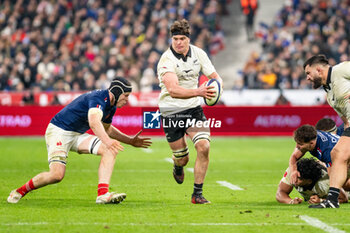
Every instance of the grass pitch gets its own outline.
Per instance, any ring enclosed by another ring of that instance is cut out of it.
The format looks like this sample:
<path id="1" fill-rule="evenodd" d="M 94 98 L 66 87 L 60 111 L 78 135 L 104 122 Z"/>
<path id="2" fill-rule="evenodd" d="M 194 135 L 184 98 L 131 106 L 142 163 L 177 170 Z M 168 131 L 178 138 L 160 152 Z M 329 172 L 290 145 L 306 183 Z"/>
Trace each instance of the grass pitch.
<path id="1" fill-rule="evenodd" d="M 127 196 L 126 200 L 118 205 L 95 205 L 97 190 L 97 172 L 99 157 L 91 155 L 81 155 L 70 153 L 67 166 L 66 176 L 62 182 L 31 192 L 16 204 L 8 204 L 6 200 L 10 191 L 22 185 L 38 173 L 48 169 L 45 143 L 43 139 L 23 138 L 0 138 L 0 232 L 168 232 L 281 232 L 350 232 L 349 211 L 349 204 L 343 204 L 340 209 L 308 209 L 307 203 L 296 205 L 287 205 L 276 203 L 275 196 L 277 186 L 288 164 L 288 158 L 294 147 L 294 143 L 291 137 L 281 138 L 213 138 L 210 153 L 211 159 L 204 187 L 204 196 L 211 201 L 212 205 L 194 205 L 189 202 L 193 188 L 193 173 L 187 170 L 184 183 L 179 186 L 172 178 L 172 164 L 164 159 L 170 157 L 170 150 L 164 138 L 155 138 L 151 150 L 143 150 L 126 146 L 125 152 L 119 153 L 110 186 L 112 191 L 125 192 Z M 232 190 L 217 183 L 217 181 L 226 181 L 242 188 L 244 190 Z M 195 151 L 190 141 L 190 161 L 187 168 L 193 168 L 195 157 Z M 299 196 L 294 190 L 292 196 Z"/>

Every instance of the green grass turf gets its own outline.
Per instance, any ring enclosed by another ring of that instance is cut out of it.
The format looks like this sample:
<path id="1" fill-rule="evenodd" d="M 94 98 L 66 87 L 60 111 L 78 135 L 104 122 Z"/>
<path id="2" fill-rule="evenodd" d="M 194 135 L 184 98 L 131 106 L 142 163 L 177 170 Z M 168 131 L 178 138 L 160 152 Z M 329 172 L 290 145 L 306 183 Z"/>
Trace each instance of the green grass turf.
<path id="1" fill-rule="evenodd" d="M 66 178 L 60 183 L 31 192 L 17 204 L 7 204 L 6 199 L 11 190 L 18 187 L 40 172 L 48 169 L 45 143 L 43 139 L 27 138 L 0 138 L 0 232 L 203 232 L 295 232 L 300 231 L 312 233 L 327 232 L 327 229 L 318 229 L 304 222 L 299 216 L 305 215 L 316 218 L 339 231 L 350 231 L 349 216 L 350 204 L 343 204 L 340 209 L 308 209 L 307 202 L 300 205 L 283 205 L 275 201 L 276 188 L 288 164 L 288 158 L 294 147 L 294 143 L 291 137 L 281 138 L 213 138 L 211 146 L 211 160 L 204 187 L 204 196 L 213 203 L 209 205 L 194 205 L 189 202 L 193 187 L 193 173 L 186 171 L 185 182 L 179 186 L 172 178 L 172 165 L 164 159 L 171 156 L 166 140 L 158 138 L 153 140 L 152 152 L 148 153 L 143 150 L 126 146 L 125 151 L 119 154 L 117 160 L 110 187 L 114 191 L 127 193 L 127 199 L 119 205 L 96 205 L 97 173 L 99 158 L 92 155 L 81 155 L 70 153 L 67 166 Z M 243 191 L 235 191 L 219 185 L 216 181 L 226 181 L 242 187 Z M 196 153 L 190 141 L 190 161 L 187 167 L 193 167 Z M 294 190 L 291 196 L 299 196 Z"/>

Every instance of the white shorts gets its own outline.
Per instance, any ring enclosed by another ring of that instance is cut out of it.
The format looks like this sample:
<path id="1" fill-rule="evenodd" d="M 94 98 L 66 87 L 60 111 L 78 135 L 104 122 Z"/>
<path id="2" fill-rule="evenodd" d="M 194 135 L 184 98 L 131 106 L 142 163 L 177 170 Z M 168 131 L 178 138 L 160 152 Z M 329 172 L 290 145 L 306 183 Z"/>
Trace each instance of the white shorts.
<path id="1" fill-rule="evenodd" d="M 52 124 L 50 122 L 46 130 L 45 137 L 47 147 L 48 155 L 48 160 L 49 164 L 54 163 L 52 162 L 57 162 L 61 163 L 65 165 L 67 161 L 69 151 L 79 152 L 78 149 L 79 145 L 88 137 L 92 137 L 89 144 L 89 150 L 90 154 L 97 154 L 99 148 L 101 144 L 100 139 L 96 136 L 85 133 L 83 134 L 71 131 L 67 131 L 62 129 Z"/>

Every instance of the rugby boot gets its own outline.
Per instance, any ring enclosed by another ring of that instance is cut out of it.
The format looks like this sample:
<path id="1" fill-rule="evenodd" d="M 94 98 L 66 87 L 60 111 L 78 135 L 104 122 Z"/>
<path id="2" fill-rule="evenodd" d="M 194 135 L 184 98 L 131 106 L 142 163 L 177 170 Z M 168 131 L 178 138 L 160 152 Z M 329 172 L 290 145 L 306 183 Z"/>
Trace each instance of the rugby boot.
<path id="1" fill-rule="evenodd" d="M 173 176 L 175 180 L 178 184 L 182 184 L 184 180 L 184 170 L 182 166 L 178 166 L 174 165 L 173 172 Z"/>

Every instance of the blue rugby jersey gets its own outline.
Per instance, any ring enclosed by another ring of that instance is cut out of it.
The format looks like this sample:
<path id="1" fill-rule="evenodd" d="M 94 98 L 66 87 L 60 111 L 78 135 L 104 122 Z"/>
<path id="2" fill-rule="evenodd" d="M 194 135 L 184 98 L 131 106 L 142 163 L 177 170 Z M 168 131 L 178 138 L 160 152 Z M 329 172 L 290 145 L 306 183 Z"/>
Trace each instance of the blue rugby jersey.
<path id="1" fill-rule="evenodd" d="M 339 140 L 339 136 L 334 134 L 322 131 L 317 130 L 317 138 L 316 145 L 313 151 L 310 151 L 311 154 L 316 157 L 321 161 L 325 163 L 328 168 L 332 165 L 331 156 L 330 154 L 333 148 Z"/>
<path id="2" fill-rule="evenodd" d="M 337 129 L 336 134 L 340 136 L 341 136 L 344 131 L 344 123 L 341 124 L 341 125 L 337 127 Z"/>
<path id="3" fill-rule="evenodd" d="M 83 133 L 90 129 L 88 121 L 88 112 L 90 108 L 98 108 L 102 110 L 103 114 L 102 121 L 105 123 L 111 123 L 116 110 L 116 106 L 111 106 L 110 101 L 108 90 L 96 90 L 83 94 L 78 97 L 65 107 L 51 119 L 51 123 L 65 130 L 74 132 Z"/>

